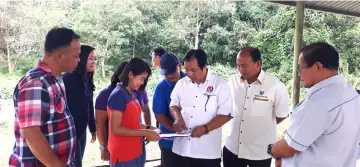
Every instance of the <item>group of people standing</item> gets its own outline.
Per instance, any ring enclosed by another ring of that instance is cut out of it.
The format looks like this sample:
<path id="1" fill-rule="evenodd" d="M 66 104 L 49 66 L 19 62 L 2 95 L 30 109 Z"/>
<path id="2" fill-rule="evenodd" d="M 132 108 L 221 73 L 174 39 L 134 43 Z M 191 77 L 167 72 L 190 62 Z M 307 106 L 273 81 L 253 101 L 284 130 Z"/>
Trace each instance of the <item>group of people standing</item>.
<path id="1" fill-rule="evenodd" d="M 289 108 L 289 96 L 286 86 L 276 77 L 263 70 L 261 52 L 256 48 L 250 47 L 242 48 L 237 56 L 237 74 L 231 76 L 228 83 L 208 70 L 206 53 L 200 49 L 189 49 L 181 63 L 175 54 L 166 52 L 163 48 L 155 48 L 152 53 L 153 64 L 162 76 L 155 90 L 152 102 L 152 110 L 157 121 L 157 127 L 152 126 L 147 94 L 145 89 L 152 72 L 148 64 L 138 57 L 119 64 L 112 75 L 110 84 L 101 90 L 94 105 L 93 100 L 95 86 L 93 77 L 96 66 L 95 48 L 87 45 L 80 45 L 79 37 L 73 30 L 66 28 L 53 28 L 47 35 L 45 41 L 45 55 L 36 67 L 23 76 L 14 90 L 15 123 L 14 128 L 16 142 L 9 161 L 9 166 L 24 167 L 46 166 L 57 167 L 72 166 L 81 167 L 87 138 L 85 129 L 89 128 L 91 135 L 91 142 L 99 141 L 102 160 L 108 161 L 112 167 L 144 167 L 146 156 L 145 141 L 159 141 L 162 167 L 220 167 L 223 160 L 223 167 L 270 167 L 273 158 L 277 166 L 292 167 L 318 167 L 323 166 L 332 167 L 355 167 L 358 145 L 360 137 L 360 95 L 338 74 L 339 62 L 339 55 L 333 47 L 325 43 L 314 43 L 303 48 L 299 57 L 299 68 L 302 85 L 308 89 L 306 98 L 291 112 Z M 283 139 L 276 141 L 276 126 L 289 116 L 289 126 Z M 230 132 L 222 148 L 222 126 L 229 122 Z M 182 133 L 190 136 L 168 138 L 160 138 L 159 132 L 164 133 Z"/>

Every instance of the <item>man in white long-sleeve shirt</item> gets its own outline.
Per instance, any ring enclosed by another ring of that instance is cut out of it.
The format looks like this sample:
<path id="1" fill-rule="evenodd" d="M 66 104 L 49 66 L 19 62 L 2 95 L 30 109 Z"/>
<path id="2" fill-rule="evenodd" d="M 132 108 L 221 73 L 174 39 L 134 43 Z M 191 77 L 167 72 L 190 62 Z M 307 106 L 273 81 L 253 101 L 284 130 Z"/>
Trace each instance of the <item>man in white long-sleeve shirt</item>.
<path id="1" fill-rule="evenodd" d="M 328 44 L 324 43 L 314 43 L 302 49 L 299 58 L 299 68 L 302 85 L 307 88 L 307 96 L 290 114 L 289 126 L 284 138 L 269 146 L 268 152 L 275 158 L 278 166 L 287 167 L 355 167 L 357 158 L 360 133 L 360 100 L 359 95 L 355 89 L 345 81 L 344 77 L 338 74 L 339 62 L 339 56 L 336 50 Z"/>

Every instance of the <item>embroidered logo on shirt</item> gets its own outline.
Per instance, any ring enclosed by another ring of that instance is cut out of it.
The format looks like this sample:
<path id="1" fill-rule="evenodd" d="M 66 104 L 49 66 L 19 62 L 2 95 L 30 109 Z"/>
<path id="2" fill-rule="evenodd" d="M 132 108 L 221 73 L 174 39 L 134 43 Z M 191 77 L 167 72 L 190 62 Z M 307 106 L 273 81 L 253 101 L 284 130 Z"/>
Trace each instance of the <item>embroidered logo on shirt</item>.
<path id="1" fill-rule="evenodd" d="M 63 108 L 62 99 L 62 95 L 59 93 L 55 95 L 55 106 L 56 112 L 61 113 L 63 113 Z"/>
<path id="2" fill-rule="evenodd" d="M 259 94 L 262 95 L 263 95 L 265 91 L 261 91 L 260 89 Z"/>
<path id="3" fill-rule="evenodd" d="M 208 86 L 206 90 L 207 93 L 212 93 L 213 91 L 213 86 Z"/>

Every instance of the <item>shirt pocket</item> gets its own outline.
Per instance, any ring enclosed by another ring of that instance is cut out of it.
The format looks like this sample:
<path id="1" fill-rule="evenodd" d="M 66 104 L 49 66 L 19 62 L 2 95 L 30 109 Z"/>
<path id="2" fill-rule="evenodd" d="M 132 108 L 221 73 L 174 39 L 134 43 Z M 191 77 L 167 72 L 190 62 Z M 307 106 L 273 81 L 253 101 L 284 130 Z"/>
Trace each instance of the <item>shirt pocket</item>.
<path id="1" fill-rule="evenodd" d="M 66 109 L 67 105 L 66 102 L 63 97 L 61 93 L 57 93 L 59 94 L 55 94 L 53 101 L 54 105 L 54 108 L 55 112 L 59 113 L 63 113 Z"/>
<path id="2" fill-rule="evenodd" d="M 216 95 L 208 95 L 205 99 L 205 105 L 204 103 L 205 112 L 216 113 L 218 108 L 218 104 L 217 97 Z"/>
<path id="3" fill-rule="evenodd" d="M 255 97 L 253 100 L 252 104 L 251 115 L 253 117 L 266 117 L 271 115 L 272 111 L 272 101 L 271 103 L 270 99 L 265 98 L 261 98 Z"/>

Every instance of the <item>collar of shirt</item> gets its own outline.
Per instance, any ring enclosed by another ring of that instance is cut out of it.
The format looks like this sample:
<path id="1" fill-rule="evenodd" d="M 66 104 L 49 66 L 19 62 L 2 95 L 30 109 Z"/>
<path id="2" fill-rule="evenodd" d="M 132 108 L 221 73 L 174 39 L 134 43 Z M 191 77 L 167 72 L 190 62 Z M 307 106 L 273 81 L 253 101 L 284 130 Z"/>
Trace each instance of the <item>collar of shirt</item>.
<path id="1" fill-rule="evenodd" d="M 166 83 L 170 86 L 168 87 L 174 87 L 175 85 L 175 84 L 166 79 L 165 78 Z M 185 73 L 181 71 L 180 72 L 181 78 L 182 78 L 186 77 L 186 73 Z"/>
<path id="2" fill-rule="evenodd" d="M 205 83 L 207 81 L 212 81 L 214 78 L 213 74 L 212 74 L 208 71 L 207 70 L 207 74 L 204 82 L 202 83 Z M 187 75 L 185 79 L 187 82 L 192 82 L 192 81 Z"/>
<path id="3" fill-rule="evenodd" d="M 310 88 L 307 89 L 306 92 L 307 90 L 307 95 L 310 96 L 321 89 L 327 86 L 334 84 L 340 83 L 344 83 L 345 81 L 344 77 L 340 75 L 337 75 L 333 76 L 324 80 L 323 80 L 320 82 L 316 84 Z"/>
<path id="4" fill-rule="evenodd" d="M 265 76 L 265 72 L 261 69 L 260 73 L 257 78 L 257 82 L 258 80 L 260 84 L 262 84 L 264 80 Z M 239 73 L 241 81 L 241 82 L 245 82 L 246 81 L 244 77 Z"/>
<path id="5" fill-rule="evenodd" d="M 61 78 L 62 78 L 62 77 L 61 73 L 59 77 L 57 77 L 53 75 L 49 67 L 45 64 L 40 61 L 42 60 L 38 60 L 37 65 L 36 67 L 41 69 L 45 71 L 48 75 L 52 75 L 53 76 L 58 80 Z"/>
<path id="6" fill-rule="evenodd" d="M 135 93 L 132 89 L 131 92 L 121 83 L 117 83 L 117 86 L 119 86 L 119 88 L 123 90 L 126 94 L 127 95 L 130 97 L 135 97 Z"/>

